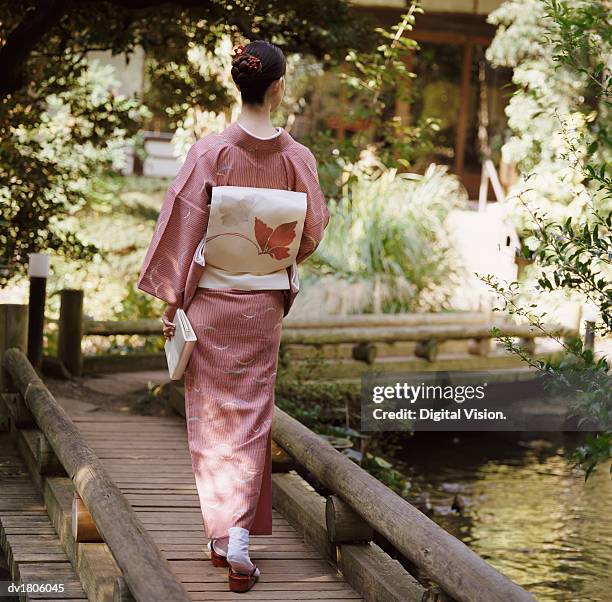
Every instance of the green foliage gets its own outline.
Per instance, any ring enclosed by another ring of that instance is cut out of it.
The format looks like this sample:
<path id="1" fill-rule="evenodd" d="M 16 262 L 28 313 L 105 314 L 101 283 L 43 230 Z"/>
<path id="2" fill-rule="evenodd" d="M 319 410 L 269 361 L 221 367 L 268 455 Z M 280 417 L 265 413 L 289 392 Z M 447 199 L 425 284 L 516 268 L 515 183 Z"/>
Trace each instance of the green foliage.
<path id="1" fill-rule="evenodd" d="M 570 289 L 577 291 L 592 303 L 598 306 L 603 323 L 602 328 L 608 332 L 612 332 L 612 283 L 610 279 L 612 260 L 612 235 L 611 228 L 612 212 L 605 217 L 594 211 L 591 223 L 576 224 L 570 217 L 562 224 L 554 223 L 535 211 L 531 214 L 538 229 L 530 233 L 540 241 L 540 246 L 533 250 L 525 247 L 523 252 L 536 261 L 537 265 L 553 268 L 549 271 L 540 271 L 537 281 L 539 289 L 545 292 L 560 289 Z"/>
<path id="2" fill-rule="evenodd" d="M 200 45 L 212 51 L 220 35 L 230 34 L 237 39 L 242 36 L 252 39 L 268 39 L 281 45 L 288 53 L 301 52 L 314 55 L 321 60 L 334 62 L 350 47 L 369 47 L 373 42 L 371 28 L 343 0 L 307 1 L 270 0 L 264 4 L 252 2 L 208 1 L 180 0 L 162 3 L 156 0 L 105 0 L 97 3 L 41 2 L 34 0 L 17 0 L 0 4 L 0 39 L 4 47 L 0 53 L 0 71 L 4 74 L 0 94 L 9 94 L 72 69 L 72 59 L 92 50 L 111 50 L 113 54 L 130 53 L 139 46 L 158 63 L 161 71 L 153 70 L 152 78 L 160 77 L 160 85 L 182 89 L 186 96 L 197 95 L 199 82 L 187 62 L 186 51 Z M 165 64 L 174 62 L 177 69 L 165 70 Z M 180 104 L 185 97 L 176 97 Z"/>
<path id="3" fill-rule="evenodd" d="M 121 302 L 121 309 L 115 313 L 116 320 L 129 320 L 146 319 L 153 315 L 158 308 L 153 297 L 144 295 L 137 289 L 134 281 L 130 281 L 127 286 L 127 290 Z"/>
<path id="4" fill-rule="evenodd" d="M 439 129 L 439 120 L 427 119 L 415 125 L 406 125 L 392 115 L 395 107 L 396 96 L 415 76 L 406 69 L 406 56 L 417 48 L 416 42 L 409 37 L 416 15 L 422 11 L 415 1 L 397 23 L 388 29 L 375 28 L 380 42 L 373 51 L 350 49 L 337 75 L 347 90 L 347 108 L 340 118 L 348 122 L 359 121 L 367 126 L 340 142 L 330 130 L 312 132 L 306 141 L 319 159 L 319 180 L 329 201 L 330 221 L 324 240 L 307 265 L 306 283 L 315 281 L 319 290 L 330 290 L 346 312 L 387 312 L 433 310 L 444 307 L 452 290 L 455 259 L 444 223 L 450 210 L 464 206 L 466 193 L 456 178 L 446 174 L 446 168 L 423 163 L 434 146 L 434 137 Z M 425 175 L 398 172 L 421 167 Z M 403 100 L 411 103 L 411 98 L 404 96 Z"/>
<path id="5" fill-rule="evenodd" d="M 366 453 L 360 466 L 397 493 L 403 497 L 408 497 L 411 487 L 411 483 L 407 476 L 397 469 L 393 467 L 392 463 L 379 456 L 368 453 Z"/>
<path id="6" fill-rule="evenodd" d="M 71 217 L 82 207 L 92 178 L 106 169 L 122 167 L 124 143 L 137 126 L 142 110 L 134 101 L 114 96 L 110 88 L 115 85 L 111 68 L 83 62 L 63 90 L 50 84 L 43 102 L 4 102 L 0 107 L 0 216 L 5 225 L 0 232 L 0 286 L 4 286 L 12 278 L 26 274 L 29 253 L 51 250 L 68 259 L 91 260 L 97 251 L 96 246 L 81 239 L 69 225 Z"/>
<path id="7" fill-rule="evenodd" d="M 554 32 L 546 38 L 553 46 L 553 58 L 556 62 L 580 73 L 585 76 L 590 90 L 589 98 L 596 100 L 599 95 L 610 98 L 610 65 L 606 63 L 612 43 L 612 21 L 609 3 L 601 1 L 568 2 L 567 0 L 544 0 L 546 15 L 554 24 Z"/>
<path id="8" fill-rule="evenodd" d="M 139 177 L 129 178 L 113 175 L 107 177 L 90 179 L 88 183 L 88 190 L 84 192 L 83 205 L 71 215 L 67 226 L 77 231 L 83 240 L 100 250 L 90 261 L 53 257 L 53 278 L 49 281 L 50 291 L 48 314 L 57 316 L 59 309 L 58 297 L 52 293 L 65 288 L 79 288 L 85 291 L 84 313 L 96 319 L 105 319 L 159 316 L 164 303 L 152 297 L 129 289 L 129 283 L 135 284 L 159 211 L 159 206 L 168 184 L 167 179 Z M 147 307 L 152 312 L 146 315 Z"/>
<path id="9" fill-rule="evenodd" d="M 598 311 L 593 328 L 597 334 L 608 338 L 612 333 L 612 252 L 612 179 L 609 172 L 612 143 L 609 132 L 612 37 L 611 15 L 603 2 L 587 0 L 572 3 L 556 0 L 515 0 L 504 5 L 491 17 L 501 26 L 491 54 L 499 60 L 505 43 L 516 38 L 520 32 L 529 33 L 508 57 L 509 62 L 516 63 L 515 80 L 524 83 L 511 102 L 510 113 L 531 107 L 523 118 L 533 118 L 535 123 L 516 128 L 517 136 L 509 145 L 519 142 L 525 151 L 519 158 L 519 166 L 526 174 L 516 194 L 517 203 L 528 220 L 523 256 L 533 260 L 537 294 L 565 291 L 577 294 Z M 506 347 L 546 374 L 551 387 L 569 395 L 575 408 L 584 418 L 584 425 L 596 425 L 598 432 L 577 449 L 573 459 L 588 478 L 596 466 L 612 458 L 612 378 L 606 357 L 598 357 L 579 340 L 558 341 L 566 353 L 559 362 L 534 361 L 509 339 L 502 339 Z M 539 329 L 544 336 L 552 336 L 545 325 L 539 303 L 523 304 L 518 301 L 519 283 L 503 286 L 490 276 L 483 278 L 502 299 L 502 310 L 521 317 Z M 556 200 L 564 199 L 572 211 L 561 219 L 563 211 L 545 211 L 540 201 L 544 196 Z M 544 169 L 550 169 L 549 190 L 542 189 Z M 553 146 L 544 138 L 553 132 Z"/>
<path id="10" fill-rule="evenodd" d="M 612 438 L 609 434 L 599 433 L 595 435 L 588 433 L 585 442 L 577 448 L 572 456 L 576 465 L 582 467 L 585 473 L 585 480 L 587 480 L 597 466 L 603 464 L 611 458 L 612 454 Z"/>
<path id="11" fill-rule="evenodd" d="M 416 15 L 423 12 L 417 1 L 411 3 L 408 12 L 400 16 L 400 21 L 388 28 L 378 27 L 374 29 L 378 37 L 374 48 L 363 50 L 352 48 L 346 54 L 342 67 L 335 70 L 334 74 L 344 87 L 346 98 L 340 118 L 347 123 L 362 124 L 351 136 L 339 142 L 331 130 L 318 130 L 308 134 L 305 141 L 317 156 L 330 158 L 321 167 L 321 180 L 324 191 L 333 194 L 342 180 L 343 164 L 358 162 L 364 155 L 373 156 L 387 167 L 423 169 L 427 166 L 426 159 L 434 149 L 440 128 L 440 120 L 435 118 L 424 118 L 413 124 L 407 124 L 395 115 L 395 104 L 398 99 L 410 104 L 413 99 L 408 91 L 416 75 L 407 69 L 406 58 L 418 49 L 418 44 L 410 38 Z"/>
<path id="12" fill-rule="evenodd" d="M 446 168 L 431 165 L 423 175 L 398 173 L 379 164 L 374 168 L 362 165 L 353 165 L 339 202 L 330 206 L 331 217 L 324 239 L 310 263 L 317 278 L 342 294 L 343 282 L 355 285 L 347 287 L 346 292 L 356 306 L 353 311 L 379 312 L 393 312 L 438 309 L 444 306 L 452 285 L 449 275 L 454 260 L 444 223 L 449 211 L 462 206 L 466 198 L 458 180 L 446 173 Z M 359 301 L 360 291 L 365 291 L 364 301 Z"/>
<path id="13" fill-rule="evenodd" d="M 350 425 L 359 424 L 360 414 L 361 391 L 359 383 L 327 382 L 312 380 L 315 368 L 321 364 L 320 355 L 315 355 L 302 369 L 288 368 L 280 370 L 276 383 L 275 400 L 278 407 L 327 440 L 333 445 L 343 448 L 342 453 L 357 463 L 375 477 L 402 496 L 407 496 L 412 485 L 407 477 L 381 454 L 391 453 L 395 446 L 395 438 L 393 433 L 380 433 L 370 441 L 370 437 L 363 435 Z"/>
<path id="14" fill-rule="evenodd" d="M 345 67 L 339 74 L 348 89 L 348 100 L 357 100 L 344 117 L 347 121 L 360 120 L 368 124 L 367 130 L 357 132 L 348 145 L 355 153 L 361 151 L 369 141 L 370 133 L 375 132 L 374 151 L 384 164 L 391 167 L 412 167 L 433 148 L 435 135 L 439 130 L 439 120 L 427 118 L 414 125 L 404 124 L 394 113 L 396 98 L 408 102 L 412 100 L 406 91 L 415 75 L 407 70 L 406 57 L 418 48 L 418 44 L 409 37 L 414 25 L 416 15 L 424 12 L 415 0 L 410 6 L 409 11 L 401 16 L 400 22 L 387 29 L 379 27 L 374 30 L 383 38 L 373 52 L 360 52 L 351 49 L 347 54 Z"/>
<path id="15" fill-rule="evenodd" d="M 66 259 L 90 261 L 99 255 L 99 248 L 83 239 L 72 226 L 74 213 L 82 208 L 90 180 L 111 167 L 120 167 L 121 149 L 136 132 L 146 112 L 141 100 L 116 97 L 110 89 L 115 85 L 108 71 L 88 64 L 84 57 L 92 50 L 131 54 L 138 46 L 146 52 L 149 84 L 147 99 L 154 108 L 165 113 L 168 124 L 178 124 L 191 117 L 190 113 L 223 112 L 231 100 L 223 81 L 229 75 L 207 67 L 223 39 L 230 46 L 246 37 L 270 39 L 290 54 L 294 52 L 311 53 L 327 65 L 338 60 L 349 46 L 366 49 L 374 43 L 373 33 L 365 20 L 351 13 L 343 0 L 310 2 L 273 0 L 261 6 L 252 3 L 179 1 L 175 3 L 111 0 L 95 3 L 40 2 L 33 0 L 0 3 L 0 197 L 2 208 L 0 215 L 0 286 L 25 273 L 28 252 L 49 250 Z"/>
<path id="16" fill-rule="evenodd" d="M 297 363 L 290 361 L 282 344 L 276 384 L 276 399 L 277 405 L 301 421 L 307 426 L 319 432 L 330 425 L 337 425 L 346 419 L 346 407 L 359 403 L 360 387 L 350 384 L 342 384 L 319 381 L 320 370 L 325 369 L 327 363 L 320 350 L 307 358 Z"/>
<path id="17" fill-rule="evenodd" d="M 582 219 L 588 214 L 588 200 L 598 208 L 607 211 L 612 207 L 610 200 L 597 195 L 588 174 L 576 167 L 576 163 L 586 161 L 601 165 L 611 165 L 612 153 L 609 142 L 610 107 L 602 87 L 609 86 L 610 36 L 610 13 L 601 0 L 580 0 L 576 2 L 537 0 L 509 0 L 490 14 L 488 20 L 499 28 L 486 56 L 494 65 L 513 68 L 513 82 L 517 88 L 506 109 L 511 135 L 502 148 L 502 154 L 506 162 L 515 164 L 521 173 L 530 175 L 529 181 L 520 180 L 511 191 L 511 195 L 521 195 L 530 206 L 546 213 L 549 219 L 562 222 L 568 217 Z M 531 219 L 523 204 L 515 203 L 517 221 L 525 228 Z"/>
<path id="18" fill-rule="evenodd" d="M 365 122 L 367 128 L 340 142 L 332 130 L 317 128 L 302 139 L 319 158 L 320 183 L 327 196 L 335 198 L 345 163 L 357 162 L 365 150 L 378 157 L 385 165 L 399 167 L 425 167 L 421 160 L 433 149 L 439 120 L 429 118 L 409 126 L 392 116 L 400 86 L 415 77 L 406 69 L 405 56 L 418 46 L 406 34 L 413 26 L 415 13 L 421 12 L 415 3 L 399 22 L 388 29 L 374 28 L 364 40 L 354 43 L 343 52 L 336 48 L 333 55 L 344 61 L 341 67 L 334 66 L 328 59 L 317 59 L 302 53 L 288 56 L 288 77 L 284 101 L 274 117 L 279 124 L 291 122 L 304 108 L 325 71 L 332 75 L 331 80 L 343 83 L 347 96 L 346 110 L 342 114 L 342 120 Z M 189 45 L 188 60 L 192 83 L 204 78 L 209 88 L 215 86 L 205 102 L 201 86 L 196 86 L 191 93 L 180 83 L 173 89 L 158 86 L 154 76 L 147 97 L 148 104 L 159 105 L 151 96 L 157 94 L 164 104 L 169 126 L 176 129 L 175 142 L 178 154 L 184 154 L 194 139 L 207 132 L 221 129 L 236 116 L 239 106 L 239 95 L 230 76 L 231 54 L 233 39 L 227 32 L 219 31 L 213 48 L 200 43 Z M 168 101 L 175 97 L 184 101 L 180 105 Z"/>

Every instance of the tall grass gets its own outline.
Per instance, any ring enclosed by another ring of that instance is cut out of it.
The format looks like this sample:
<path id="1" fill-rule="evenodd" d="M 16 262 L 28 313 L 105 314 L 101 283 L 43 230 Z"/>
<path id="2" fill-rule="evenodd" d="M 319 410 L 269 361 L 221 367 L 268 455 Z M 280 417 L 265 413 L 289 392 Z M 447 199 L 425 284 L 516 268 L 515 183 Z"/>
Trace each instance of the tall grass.
<path id="1" fill-rule="evenodd" d="M 451 292 L 455 259 L 444 222 L 450 210 L 466 206 L 467 197 L 460 181 L 447 173 L 447 168 L 431 164 L 423 175 L 403 173 L 380 166 L 374 171 L 359 167 L 345 185 L 339 202 L 330 204 L 330 221 L 324 239 L 312 261 L 306 283 L 317 280 L 318 289 L 334 299 L 338 313 L 369 312 L 390 312 L 443 309 Z"/>

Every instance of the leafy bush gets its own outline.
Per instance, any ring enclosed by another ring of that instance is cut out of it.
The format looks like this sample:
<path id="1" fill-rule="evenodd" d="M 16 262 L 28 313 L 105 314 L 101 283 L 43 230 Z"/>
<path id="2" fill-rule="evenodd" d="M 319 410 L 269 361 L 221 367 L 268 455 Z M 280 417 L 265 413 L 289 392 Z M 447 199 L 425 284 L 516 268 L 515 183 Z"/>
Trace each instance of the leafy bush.
<path id="1" fill-rule="evenodd" d="M 526 306 L 518 300 L 519 283 L 504 286 L 490 276 L 483 279 L 501 296 L 504 311 L 520 316 L 536 327 L 546 336 L 551 336 L 543 322 L 542 293 L 564 292 L 576 295 L 596 310 L 587 325 L 604 338 L 612 336 L 612 253 L 612 179 L 610 171 L 612 146 L 609 129 L 611 82 L 612 23 L 605 3 L 592 0 L 573 2 L 554 0 L 512 0 L 493 13 L 492 20 L 502 25 L 490 52 L 499 59 L 505 51 L 508 61 L 520 65 L 515 72 L 515 80 L 524 84 L 510 103 L 510 114 L 517 113 L 516 136 L 509 147 L 522 149 L 517 165 L 526 174 L 516 192 L 516 204 L 526 218 L 527 236 L 522 255 L 532 259 L 538 299 Z M 508 339 L 502 339 L 506 347 L 546 374 L 552 387 L 569 395 L 575 408 L 598 433 L 589 436 L 574 454 L 575 463 L 584 469 L 586 479 L 598 464 L 608 461 L 612 455 L 612 378 L 608 361 L 580 341 L 559 341 L 566 353 L 560 362 L 534 361 Z M 569 211 L 558 210 L 562 200 Z M 511 52 L 512 42 L 519 42 Z"/>
<path id="2" fill-rule="evenodd" d="M 0 105 L 0 163 L 3 173 L 0 183 L 0 219 L 6 227 L 0 229 L 0 286 L 6 285 L 10 279 L 26 274 L 29 253 L 51 250 L 68 259 L 91 260 L 98 250 L 95 245 L 81 239 L 72 228 L 72 216 L 83 207 L 92 178 L 110 168 L 118 169 L 123 166 L 125 142 L 134 131 L 145 110 L 134 101 L 113 95 L 112 89 L 116 84 L 111 67 L 82 61 L 80 68 L 63 88 L 58 89 L 51 83 L 41 82 L 41 99 L 35 102 L 28 98 L 20 100 L 19 96 Z"/>
<path id="3" fill-rule="evenodd" d="M 446 217 L 452 209 L 464 206 L 466 195 L 459 181 L 446 173 L 446 167 L 430 165 L 424 175 L 401 173 L 378 164 L 372 169 L 362 163 L 354 166 L 348 184 L 344 186 L 340 201 L 330 206 L 330 222 L 325 236 L 310 265 L 315 273 L 310 277 L 320 280 L 318 286 L 333 288 L 334 295 L 345 295 L 347 306 L 352 312 L 391 312 L 439 309 L 444 306 L 452 289 L 452 280 L 449 276 L 455 261 L 445 224 Z"/>

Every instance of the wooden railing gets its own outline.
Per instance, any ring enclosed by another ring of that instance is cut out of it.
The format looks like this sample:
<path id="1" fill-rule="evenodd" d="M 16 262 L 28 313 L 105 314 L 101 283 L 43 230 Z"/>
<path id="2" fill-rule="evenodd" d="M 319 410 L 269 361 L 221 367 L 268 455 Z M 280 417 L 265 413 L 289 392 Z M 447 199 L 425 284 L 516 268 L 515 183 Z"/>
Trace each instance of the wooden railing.
<path id="1" fill-rule="evenodd" d="M 490 315 L 480 312 L 443 312 L 418 314 L 412 313 L 390 314 L 362 314 L 342 316 L 331 316 L 321 317 L 313 320 L 295 319 L 290 316 L 284 320 L 283 327 L 285 331 L 298 331 L 315 329 L 329 329 L 385 327 L 390 328 L 415 326 L 466 325 L 484 325 L 489 321 L 493 324 L 503 323 L 503 318 L 497 314 Z M 84 319 L 83 335 L 96 335 L 107 336 L 123 334 L 154 335 L 161 335 L 161 324 L 159 319 L 115 320 L 96 320 Z"/>
<path id="2" fill-rule="evenodd" d="M 123 494 L 109 477 L 96 456 L 69 417 L 40 379 L 22 351 L 13 347 L 3 353 L 2 368 L 11 380 L 12 396 L 17 395 L 16 405 L 26 405 L 15 413 L 29 411 L 48 444 L 72 481 L 77 492 L 95 521 L 96 528 L 110 549 L 134 598 L 144 601 L 156 600 L 189 601 L 190 597 Z"/>
<path id="3" fill-rule="evenodd" d="M 429 362 L 436 361 L 442 342 L 464 340 L 468 354 L 486 357 L 489 353 L 493 325 L 497 328 L 501 336 L 516 337 L 521 340 L 521 346 L 531 353 L 535 350 L 535 338 L 543 336 L 543 332 L 527 325 L 517 325 L 508 321 L 507 317 L 476 312 L 449 312 L 445 313 L 378 315 L 332 316 L 310 321 L 287 319 L 283 322 L 282 345 L 320 347 L 334 345 L 350 345 L 352 358 L 369 364 L 375 362 L 380 344 L 414 342 L 414 355 Z M 73 374 L 81 375 L 84 360 L 86 371 L 109 371 L 129 368 L 133 370 L 165 367 L 164 353 L 132 353 L 124 355 L 81 356 L 82 337 L 93 335 L 104 336 L 123 335 L 162 336 L 161 323 L 159 319 L 149 319 L 114 321 L 83 319 L 83 292 L 79 290 L 62 290 L 61 295 L 61 306 L 59 322 L 58 357 L 60 364 Z M 578 335 L 576 330 L 552 326 L 549 333 L 565 338 Z"/>
<path id="4" fill-rule="evenodd" d="M 402 554 L 454 599 L 463 602 L 513 602 L 534 601 L 534 597 L 495 569 L 464 544 L 444 530 L 409 503 L 303 425 L 279 409 L 275 408 L 272 430 L 273 440 L 297 462 L 337 496 L 370 527 L 385 537 Z M 341 528 L 336 522 L 337 517 L 343 515 L 343 523 L 347 523 L 346 514 L 333 496 L 327 502 L 326 521 L 327 539 L 339 544 L 344 540 L 337 534 Z M 362 527 L 352 532 L 352 537 L 361 540 L 368 538 L 367 530 Z"/>

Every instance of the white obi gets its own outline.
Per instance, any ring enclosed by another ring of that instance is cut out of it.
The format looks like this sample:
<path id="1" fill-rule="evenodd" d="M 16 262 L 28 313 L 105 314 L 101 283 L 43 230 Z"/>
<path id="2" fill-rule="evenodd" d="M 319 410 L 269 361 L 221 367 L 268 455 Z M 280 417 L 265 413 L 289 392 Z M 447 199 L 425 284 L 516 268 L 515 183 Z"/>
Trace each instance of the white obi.
<path id="1" fill-rule="evenodd" d="M 307 205 L 307 193 L 280 189 L 233 186 L 214 186 L 212 190 L 212 195 L 208 226 L 205 238 L 199 243 L 194 260 L 205 268 L 197 286 L 207 288 L 234 288 L 247 290 L 286 289 L 290 288 L 287 268 L 294 263 L 300 246 Z"/>

